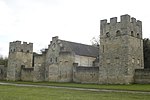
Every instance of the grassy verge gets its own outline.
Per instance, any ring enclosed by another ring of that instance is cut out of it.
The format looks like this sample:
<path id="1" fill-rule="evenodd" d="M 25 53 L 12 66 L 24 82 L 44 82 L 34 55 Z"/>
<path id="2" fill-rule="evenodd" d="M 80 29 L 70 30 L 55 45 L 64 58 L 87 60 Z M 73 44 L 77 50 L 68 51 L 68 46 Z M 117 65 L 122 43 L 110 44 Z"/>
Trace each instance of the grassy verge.
<path id="1" fill-rule="evenodd" d="M 137 84 L 123 85 L 106 85 L 92 84 L 85 84 L 71 83 L 65 83 L 51 82 L 24 82 L 20 81 L 16 82 L 8 81 L 4 81 L 2 82 L 7 82 L 21 84 L 26 84 L 41 85 L 56 86 L 71 87 L 83 88 L 87 88 L 102 89 L 110 89 L 121 90 L 125 90 L 140 91 L 149 91 L 150 93 L 150 84 Z"/>
<path id="2" fill-rule="evenodd" d="M 82 91 L 74 90 L 60 89 L 44 88 L 28 87 L 24 87 L 8 86 L 0 85 L 0 100 L 149 100 L 150 96 L 149 94 L 141 94 L 123 93 L 118 93 L 104 92 L 100 92 Z"/>

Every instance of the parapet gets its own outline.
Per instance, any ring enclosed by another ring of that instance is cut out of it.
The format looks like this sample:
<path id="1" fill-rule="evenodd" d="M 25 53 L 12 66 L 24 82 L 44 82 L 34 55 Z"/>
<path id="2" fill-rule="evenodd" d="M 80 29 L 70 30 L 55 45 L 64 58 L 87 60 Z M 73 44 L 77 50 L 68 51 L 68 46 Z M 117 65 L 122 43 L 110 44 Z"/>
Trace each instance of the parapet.
<path id="1" fill-rule="evenodd" d="M 117 21 L 117 17 L 114 17 L 110 18 L 110 23 L 107 22 L 107 19 L 101 20 L 101 26 L 108 24 L 113 25 L 117 23 L 133 23 L 139 26 L 143 25 L 142 24 L 142 22 L 138 20 L 135 19 L 137 18 L 132 17 L 131 19 L 130 15 L 126 14 L 125 15 L 121 15 L 120 18 L 120 22 Z"/>
<path id="2" fill-rule="evenodd" d="M 131 20 L 130 15 L 126 14 L 125 15 L 121 15 L 121 22 L 120 20 L 121 23 L 130 22 L 130 18 Z"/>
<path id="3" fill-rule="evenodd" d="M 32 53 L 33 51 L 33 43 L 29 43 L 25 42 L 21 43 L 23 42 L 17 40 L 17 41 L 10 42 L 9 47 L 9 51 L 12 52 L 21 52 Z"/>
<path id="4" fill-rule="evenodd" d="M 110 18 L 109 22 L 107 19 L 105 19 L 100 21 L 100 30 L 101 36 L 105 34 L 106 36 L 107 37 L 108 37 L 107 33 L 109 33 L 109 35 L 114 36 L 116 36 L 116 34 L 119 30 L 122 34 L 126 34 L 137 37 L 138 38 L 142 38 L 142 22 L 140 20 L 136 20 L 136 18 L 129 16 L 131 15 L 126 14 L 125 15 L 121 15 L 120 17 L 120 21 L 116 21 L 118 20 L 117 17 L 114 17 Z"/>
<path id="5" fill-rule="evenodd" d="M 110 18 L 110 24 L 112 24 L 112 25 L 117 23 L 117 17 L 112 17 L 114 18 Z"/>

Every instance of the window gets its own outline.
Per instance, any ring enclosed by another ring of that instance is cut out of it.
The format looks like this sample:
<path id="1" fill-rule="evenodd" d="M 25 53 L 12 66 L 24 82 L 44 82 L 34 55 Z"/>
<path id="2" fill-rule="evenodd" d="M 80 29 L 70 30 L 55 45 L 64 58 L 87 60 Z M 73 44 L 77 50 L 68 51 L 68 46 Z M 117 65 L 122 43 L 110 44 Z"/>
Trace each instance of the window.
<path id="1" fill-rule="evenodd" d="M 52 62 L 52 58 L 50 58 L 50 62 Z"/>
<path id="2" fill-rule="evenodd" d="M 108 31 L 106 34 L 106 37 L 110 37 L 110 33 Z"/>
<path id="3" fill-rule="evenodd" d="M 115 61 L 118 65 L 120 62 L 119 57 L 115 57 Z"/>
<path id="4" fill-rule="evenodd" d="M 131 36 L 134 36 L 134 32 L 132 30 L 131 32 Z"/>
<path id="5" fill-rule="evenodd" d="M 21 68 L 25 68 L 25 65 L 21 65 Z"/>
<path id="6" fill-rule="evenodd" d="M 55 61 L 56 59 L 56 62 L 58 62 L 58 58 L 56 57 Z"/>
<path id="7" fill-rule="evenodd" d="M 134 57 L 133 59 L 132 57 L 132 63 L 136 62 L 135 61 Z"/>
<path id="8" fill-rule="evenodd" d="M 102 48 L 103 54 L 104 52 L 104 46 L 103 44 Z"/>
<path id="9" fill-rule="evenodd" d="M 138 59 L 137 62 L 138 66 L 140 63 L 140 59 Z"/>
<path id="10" fill-rule="evenodd" d="M 121 34 L 120 30 L 117 30 L 116 32 L 116 36 L 120 36 Z"/>
<path id="11" fill-rule="evenodd" d="M 140 36 L 138 32 L 137 34 L 137 38 L 141 37 Z"/>

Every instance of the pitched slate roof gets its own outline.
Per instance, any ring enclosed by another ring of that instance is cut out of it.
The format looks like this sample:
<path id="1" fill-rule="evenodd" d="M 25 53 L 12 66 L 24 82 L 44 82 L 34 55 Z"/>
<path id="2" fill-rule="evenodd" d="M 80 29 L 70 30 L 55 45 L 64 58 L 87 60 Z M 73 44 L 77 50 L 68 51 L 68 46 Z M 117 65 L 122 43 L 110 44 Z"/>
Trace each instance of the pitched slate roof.
<path id="1" fill-rule="evenodd" d="M 67 41 L 61 40 L 61 41 L 65 46 L 70 48 L 76 55 L 85 56 L 94 57 L 98 57 L 99 53 L 99 51 L 98 47 L 92 46 L 93 45 L 89 45 L 78 43 Z"/>

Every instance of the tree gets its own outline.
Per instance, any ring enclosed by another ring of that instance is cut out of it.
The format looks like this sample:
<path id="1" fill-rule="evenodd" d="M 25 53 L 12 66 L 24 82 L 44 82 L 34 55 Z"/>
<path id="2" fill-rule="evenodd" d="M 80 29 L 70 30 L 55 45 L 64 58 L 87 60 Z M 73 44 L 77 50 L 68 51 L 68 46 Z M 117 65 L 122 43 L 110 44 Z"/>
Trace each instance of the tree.
<path id="1" fill-rule="evenodd" d="M 98 38 L 94 37 L 93 37 L 91 41 L 92 45 L 95 46 L 99 46 L 100 44 L 100 40 L 98 36 Z"/>
<path id="2" fill-rule="evenodd" d="M 147 68 L 145 69 L 150 68 L 150 40 L 148 38 L 144 38 L 146 39 L 143 39 L 143 45 L 144 59 L 144 68 Z"/>
<path id="3" fill-rule="evenodd" d="M 40 53 L 44 53 L 49 49 L 44 48 L 43 47 L 40 51 Z"/>
<path id="4" fill-rule="evenodd" d="M 6 68 L 8 63 L 8 58 L 6 56 L 5 58 L 1 56 L 0 57 L 0 65 L 4 65 Z"/>

